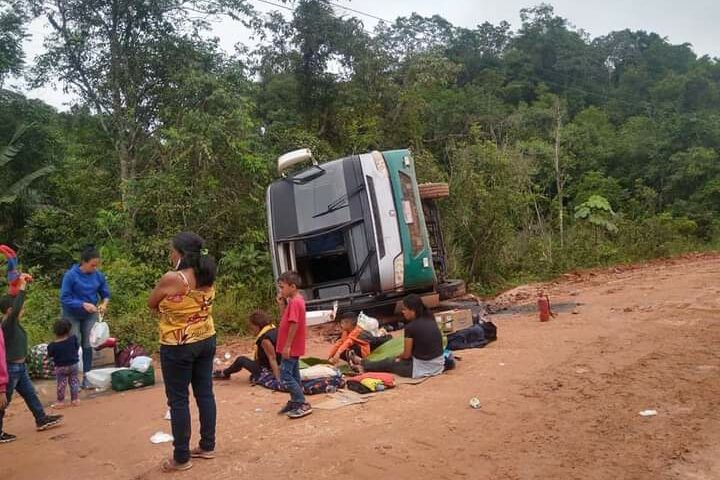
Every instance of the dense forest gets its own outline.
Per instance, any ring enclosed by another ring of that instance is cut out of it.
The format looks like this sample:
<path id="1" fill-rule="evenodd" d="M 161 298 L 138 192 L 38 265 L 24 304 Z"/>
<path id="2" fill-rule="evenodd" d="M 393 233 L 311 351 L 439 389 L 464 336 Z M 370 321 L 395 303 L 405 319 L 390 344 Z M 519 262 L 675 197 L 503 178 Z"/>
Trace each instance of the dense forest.
<path id="1" fill-rule="evenodd" d="M 25 316 L 33 341 L 45 340 L 58 313 L 59 278 L 87 242 L 99 246 L 113 294 L 109 319 L 114 335 L 155 346 L 155 324 L 144 305 L 147 293 L 166 266 L 169 240 L 178 230 L 193 230 L 207 238 L 220 267 L 217 321 L 222 333 L 242 332 L 248 311 L 271 304 L 273 289 L 265 231 L 264 190 L 275 175 L 275 158 L 286 151 L 309 146 L 320 160 L 377 149 L 412 148 L 421 181 L 449 182 L 452 196 L 441 204 L 453 275 L 467 280 L 475 292 L 487 292 L 521 281 L 549 277 L 569 269 L 644 259 L 714 246 L 720 233 L 720 65 L 716 59 L 696 56 L 689 44 L 672 45 L 659 33 L 623 30 L 593 39 L 544 4 L 521 11 L 521 25 L 483 23 L 472 29 L 455 26 L 439 16 L 409 15 L 367 30 L 360 15 L 351 17 L 328 0 L 299 0 L 278 4 L 275 13 L 260 14 L 245 0 L 2 0 L 0 22 L 0 241 L 18 248 L 23 268 L 36 276 Z M 65 113 L 7 88 L 9 79 L 21 75 L 33 86 L 58 85 L 80 100 Z M 223 15 L 253 30 L 254 42 L 227 54 L 211 34 L 212 22 Z M 31 20 L 40 18 L 49 26 L 44 55 L 27 59 L 22 47 Z"/>

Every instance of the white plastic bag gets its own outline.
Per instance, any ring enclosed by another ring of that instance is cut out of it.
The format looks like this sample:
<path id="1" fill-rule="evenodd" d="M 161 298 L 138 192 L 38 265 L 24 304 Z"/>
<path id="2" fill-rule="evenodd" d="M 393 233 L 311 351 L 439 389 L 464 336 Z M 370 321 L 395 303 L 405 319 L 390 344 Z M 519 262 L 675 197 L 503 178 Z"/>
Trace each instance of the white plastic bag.
<path id="1" fill-rule="evenodd" d="M 381 333 L 379 331 L 379 323 L 377 319 L 368 316 L 362 312 L 358 316 L 357 326 L 358 325 L 364 330 L 371 333 L 375 337 L 381 336 Z"/>
<path id="2" fill-rule="evenodd" d="M 150 439 L 151 443 L 156 444 L 164 443 L 168 442 L 172 442 L 174 439 L 172 435 L 159 431 L 152 435 Z"/>
<path id="3" fill-rule="evenodd" d="M 89 343 L 93 348 L 97 348 L 101 346 L 109 338 L 110 334 L 109 327 L 107 323 L 101 318 L 94 325 L 91 330 L 90 334 Z"/>
<path id="4" fill-rule="evenodd" d="M 145 373 L 150 367 L 152 363 L 152 358 L 145 356 L 139 356 L 132 359 L 130 363 L 130 369 L 137 371 L 141 373 Z"/>
<path id="5" fill-rule="evenodd" d="M 103 369 L 98 369 L 92 370 L 86 373 L 85 376 L 88 380 L 92 386 L 101 389 L 108 389 L 111 385 L 111 376 L 113 372 L 125 369 L 121 368 L 105 368 Z"/>

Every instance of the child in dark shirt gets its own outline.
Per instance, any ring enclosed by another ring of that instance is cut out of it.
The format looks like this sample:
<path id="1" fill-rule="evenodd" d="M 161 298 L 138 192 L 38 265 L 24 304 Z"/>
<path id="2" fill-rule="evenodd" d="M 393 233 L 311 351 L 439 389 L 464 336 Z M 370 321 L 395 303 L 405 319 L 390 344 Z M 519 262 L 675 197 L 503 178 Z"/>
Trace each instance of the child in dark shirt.
<path id="1" fill-rule="evenodd" d="M 253 359 L 243 356 L 237 357 L 231 366 L 222 370 L 215 370 L 212 378 L 227 380 L 231 375 L 240 371 L 244 368 L 250 372 L 250 379 L 254 384 L 261 378 L 267 377 L 267 373 L 271 373 L 274 379 L 279 382 L 280 378 L 279 366 L 281 362 L 281 356 L 276 353 L 277 329 L 268 314 L 259 310 L 250 315 L 249 319 L 250 327 L 256 336 L 253 355 Z"/>
<path id="2" fill-rule="evenodd" d="M 80 385 L 78 377 L 79 349 L 79 343 L 76 336 L 70 334 L 72 326 L 71 322 L 66 319 L 61 319 L 56 322 L 53 329 L 56 336 L 56 340 L 48 345 L 48 356 L 53 359 L 55 366 L 55 373 L 57 380 L 57 403 L 53 404 L 53 408 L 64 408 L 68 405 L 65 402 L 65 396 L 66 388 L 69 382 L 71 395 L 71 404 L 76 407 L 79 403 L 79 396 Z"/>

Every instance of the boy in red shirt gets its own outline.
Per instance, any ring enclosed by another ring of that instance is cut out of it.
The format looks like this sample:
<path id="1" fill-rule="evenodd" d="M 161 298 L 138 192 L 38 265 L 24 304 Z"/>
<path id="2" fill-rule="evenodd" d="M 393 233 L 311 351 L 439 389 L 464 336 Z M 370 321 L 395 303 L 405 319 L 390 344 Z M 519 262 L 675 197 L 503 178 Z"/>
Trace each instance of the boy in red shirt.
<path id="1" fill-rule="evenodd" d="M 280 368 L 281 382 L 284 389 L 290 393 L 290 401 L 278 412 L 292 418 L 299 418 L 312 414 L 312 409 L 305 399 L 302 386 L 299 367 L 300 357 L 305 354 L 306 329 L 306 319 L 305 302 L 298 290 L 301 280 L 298 274 L 294 272 L 284 272 L 278 279 L 279 294 L 277 298 L 281 312 L 281 320 L 278 331 L 276 350 L 282 357 Z"/>

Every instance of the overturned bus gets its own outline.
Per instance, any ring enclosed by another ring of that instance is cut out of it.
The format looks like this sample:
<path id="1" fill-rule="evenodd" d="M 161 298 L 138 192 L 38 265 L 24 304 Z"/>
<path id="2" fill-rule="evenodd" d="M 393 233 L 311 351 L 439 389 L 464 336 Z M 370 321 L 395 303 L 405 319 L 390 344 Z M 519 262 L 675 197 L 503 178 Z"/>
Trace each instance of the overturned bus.
<path id="1" fill-rule="evenodd" d="M 418 186 L 412 156 L 408 150 L 378 151 L 342 158 L 319 164 L 313 158 L 309 149 L 302 149 L 281 156 L 278 160 L 278 170 L 283 176 L 267 188 L 268 234 L 275 278 L 284 271 L 295 270 L 303 280 L 301 286 L 309 310 L 328 309 L 336 302 L 342 310 L 357 310 L 396 302 L 399 296 L 413 292 L 424 294 L 437 292 L 442 299 L 464 294 L 464 282 L 446 280 L 445 252 L 436 200 L 448 194 L 447 184 L 430 184 Z M 308 167 L 289 173 L 289 168 L 312 161 Z"/>

